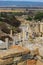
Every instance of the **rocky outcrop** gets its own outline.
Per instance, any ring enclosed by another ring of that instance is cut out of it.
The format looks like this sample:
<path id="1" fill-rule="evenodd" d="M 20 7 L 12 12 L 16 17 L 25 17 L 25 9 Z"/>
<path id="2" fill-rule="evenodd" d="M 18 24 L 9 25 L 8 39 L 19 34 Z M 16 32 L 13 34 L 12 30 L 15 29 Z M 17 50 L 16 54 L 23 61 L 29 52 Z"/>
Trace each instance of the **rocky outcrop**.
<path id="1" fill-rule="evenodd" d="M 21 62 L 22 60 L 22 62 L 26 60 L 24 59 L 23 61 L 23 56 L 29 53 L 30 51 L 22 47 L 21 48 L 23 49 L 20 49 L 16 47 L 17 48 L 10 49 L 5 51 L 1 51 L 0 54 L 0 65 L 4 65 L 2 64 L 7 65 L 9 65 L 16 62 L 17 64 L 17 62 Z"/>

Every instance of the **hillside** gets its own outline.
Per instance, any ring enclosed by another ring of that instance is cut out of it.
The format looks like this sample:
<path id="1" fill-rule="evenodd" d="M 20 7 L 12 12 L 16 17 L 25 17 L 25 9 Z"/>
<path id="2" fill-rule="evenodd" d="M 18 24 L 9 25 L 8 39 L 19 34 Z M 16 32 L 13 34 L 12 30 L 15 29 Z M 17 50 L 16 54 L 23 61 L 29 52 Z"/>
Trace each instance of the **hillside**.
<path id="1" fill-rule="evenodd" d="M 1 30 L 6 33 L 9 33 L 10 29 L 15 29 L 16 31 L 18 27 L 19 29 L 20 24 L 21 24 L 19 20 L 18 21 L 14 15 L 11 14 L 13 13 L 0 13 L 0 30 Z M 6 30 L 7 30 L 7 31 L 6 32 Z"/>

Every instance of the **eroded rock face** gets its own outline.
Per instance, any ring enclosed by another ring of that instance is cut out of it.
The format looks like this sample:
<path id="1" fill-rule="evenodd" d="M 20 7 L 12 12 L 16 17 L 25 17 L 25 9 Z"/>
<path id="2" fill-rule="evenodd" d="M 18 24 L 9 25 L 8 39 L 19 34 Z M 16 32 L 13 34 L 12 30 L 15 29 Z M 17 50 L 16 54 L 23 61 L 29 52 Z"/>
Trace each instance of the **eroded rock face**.
<path id="1" fill-rule="evenodd" d="M 4 60 L 0 59 L 0 65 L 4 65 L 3 64 L 5 65 L 14 63 L 13 62 L 13 58 L 8 58 L 10 59 L 6 59 Z"/>
<path id="2" fill-rule="evenodd" d="M 35 58 L 36 56 L 35 55 L 37 55 L 38 50 L 30 51 L 22 47 L 22 48 L 20 47 L 18 48 L 18 46 L 15 46 L 9 49 L 10 49 L 2 52 L 2 51 L 0 52 L 0 65 L 3 65 L 4 64 L 4 65 L 7 65 L 8 64 L 8 65 L 11 65 L 13 63 L 13 64 L 18 64 L 18 65 L 21 65 L 22 64 L 22 65 L 27 65 L 27 61 L 29 59 L 28 63 L 30 63 L 31 62 L 31 64 L 30 65 L 32 65 L 33 64 L 34 65 L 37 62 L 35 61 L 36 59 Z M 33 61 L 32 59 L 34 59 Z M 29 58 L 29 57 L 31 57 Z M 15 63 L 16 62 L 16 63 Z"/>
<path id="3" fill-rule="evenodd" d="M 25 61 L 22 56 L 28 54 L 29 52 L 30 51 L 22 47 L 17 48 L 19 47 L 17 46 L 14 48 L 12 48 L 4 51 L 0 51 L 0 65 L 4 65 L 2 64 L 6 65 L 9 64 L 9 65 L 16 62 L 20 62 L 23 61 L 21 62 Z"/>
<path id="4" fill-rule="evenodd" d="M 33 59 L 34 60 L 27 60 L 27 65 L 36 65 L 36 63 L 37 61 Z"/>

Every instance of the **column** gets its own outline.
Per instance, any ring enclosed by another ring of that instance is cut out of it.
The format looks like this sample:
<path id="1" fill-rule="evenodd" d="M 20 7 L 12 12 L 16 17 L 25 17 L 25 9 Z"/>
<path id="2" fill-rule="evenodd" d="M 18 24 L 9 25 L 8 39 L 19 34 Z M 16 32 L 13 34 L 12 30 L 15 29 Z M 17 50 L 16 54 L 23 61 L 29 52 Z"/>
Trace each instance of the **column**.
<path id="1" fill-rule="evenodd" d="M 29 38 L 29 32 L 28 28 L 29 26 L 27 22 L 27 29 L 26 27 L 27 31 L 26 32 L 28 33 L 27 38 Z"/>
<path id="2" fill-rule="evenodd" d="M 12 30 L 10 30 L 10 35 L 12 38 Z"/>
<path id="3" fill-rule="evenodd" d="M 5 38 L 5 42 L 7 50 L 9 47 L 9 42 L 8 38 Z"/>
<path id="4" fill-rule="evenodd" d="M 22 46 L 21 39 L 21 33 L 19 33 L 18 36 L 19 40 L 18 38 L 19 42 L 19 45 Z"/>
<path id="5" fill-rule="evenodd" d="M 15 44 L 15 40 L 16 42 L 15 36 L 13 36 L 13 47 Z"/>
<path id="6" fill-rule="evenodd" d="M 22 44 L 24 47 L 25 36 L 25 30 L 23 28 L 23 44 Z"/>

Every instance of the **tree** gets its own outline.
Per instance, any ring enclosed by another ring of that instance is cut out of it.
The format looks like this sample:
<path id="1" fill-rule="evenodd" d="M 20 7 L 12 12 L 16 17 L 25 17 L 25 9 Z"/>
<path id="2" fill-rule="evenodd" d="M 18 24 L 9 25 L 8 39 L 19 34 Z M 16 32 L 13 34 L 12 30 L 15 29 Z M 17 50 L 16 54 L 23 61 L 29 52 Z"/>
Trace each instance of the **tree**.
<path id="1" fill-rule="evenodd" d="M 0 27 L 2 31 L 6 33 L 10 33 L 10 29 L 14 30 L 12 31 L 14 32 L 17 31 L 15 32 L 20 32 L 20 29 L 18 29 L 21 23 L 19 20 L 18 21 L 14 15 L 11 14 L 13 13 L 1 13 L 0 22 Z M 11 27 L 12 27 L 13 28 L 11 28 Z"/>
<path id="2" fill-rule="evenodd" d="M 27 16 L 29 17 L 25 20 L 27 20 L 32 21 L 32 17 Z"/>
<path id="3" fill-rule="evenodd" d="M 1 17 L 7 17 L 7 12 L 1 12 Z"/>
<path id="4" fill-rule="evenodd" d="M 5 13 L 1 15 L 3 16 L 0 18 L 0 21 L 4 22 L 11 25 L 15 27 L 19 27 L 21 23 L 19 20 L 17 20 L 15 16 L 11 15 L 6 15 Z M 4 14 L 5 14 L 5 15 L 4 16 Z M 3 18 L 2 19 L 2 17 L 3 17 Z"/>
<path id="5" fill-rule="evenodd" d="M 43 12 L 39 12 L 35 15 L 34 20 L 36 20 L 41 21 L 43 18 Z"/>

